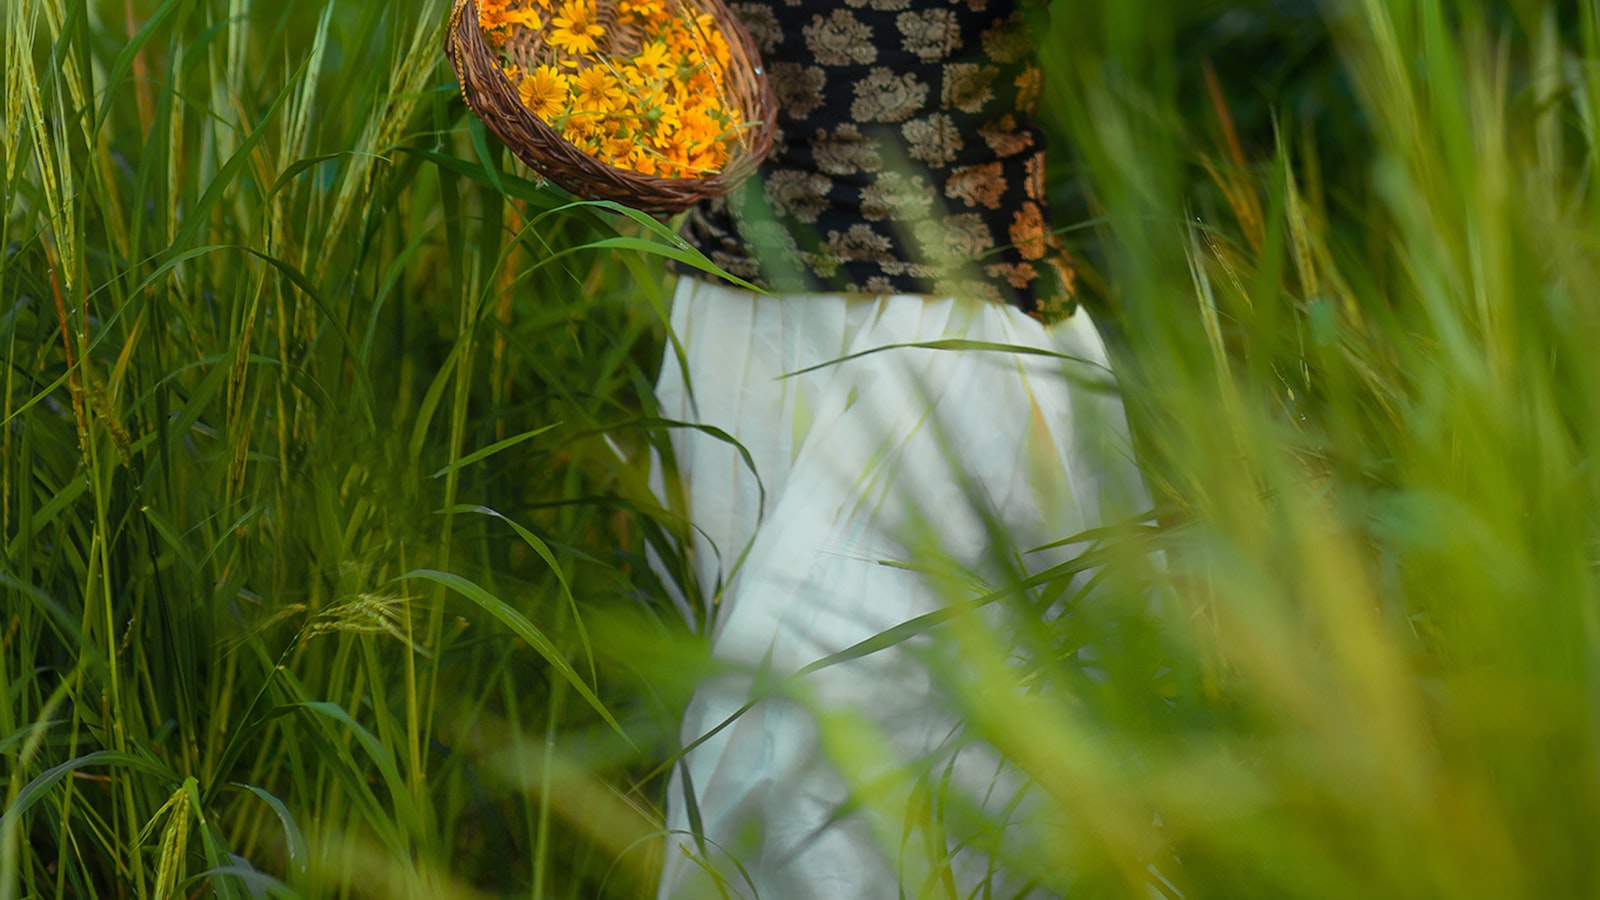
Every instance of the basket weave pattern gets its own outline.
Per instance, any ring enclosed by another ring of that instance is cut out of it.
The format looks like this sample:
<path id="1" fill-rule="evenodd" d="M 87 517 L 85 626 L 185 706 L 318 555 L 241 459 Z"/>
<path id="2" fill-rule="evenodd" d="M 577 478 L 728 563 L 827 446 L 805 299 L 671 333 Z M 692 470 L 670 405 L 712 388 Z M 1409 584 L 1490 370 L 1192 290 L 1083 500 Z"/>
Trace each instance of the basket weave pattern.
<path id="1" fill-rule="evenodd" d="M 469 108 L 524 162 L 539 174 L 582 198 L 612 200 L 650 212 L 669 215 L 727 192 L 755 170 L 772 146 L 776 102 L 751 36 L 721 0 L 668 0 L 709 14 L 726 39 L 730 59 L 723 85 L 726 100 L 750 125 L 739 130 L 726 165 L 716 173 L 694 178 L 675 178 L 647 175 L 611 164 L 581 151 L 523 104 L 516 88 L 500 69 L 500 52 L 491 48 L 480 29 L 475 0 L 455 0 L 448 31 L 447 50 Z M 541 63 L 560 63 L 568 59 L 558 48 L 545 44 L 539 32 L 520 27 L 506 45 L 504 55 L 527 71 Z M 638 29 L 617 25 L 614 4 L 608 0 L 598 0 L 598 23 L 606 27 L 600 48 L 602 56 L 635 53 L 639 43 Z"/>

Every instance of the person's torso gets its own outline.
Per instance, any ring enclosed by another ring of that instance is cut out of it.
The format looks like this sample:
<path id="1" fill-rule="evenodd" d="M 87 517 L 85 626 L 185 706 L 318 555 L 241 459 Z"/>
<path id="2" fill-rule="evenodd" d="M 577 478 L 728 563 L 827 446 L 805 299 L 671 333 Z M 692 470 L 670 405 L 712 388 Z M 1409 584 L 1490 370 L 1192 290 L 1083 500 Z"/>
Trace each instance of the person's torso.
<path id="1" fill-rule="evenodd" d="M 692 211 L 684 234 L 729 273 L 784 291 L 963 294 L 1016 304 L 1045 317 L 1058 317 L 1070 309 L 1070 266 L 1049 228 L 1045 205 L 1044 140 L 1033 120 L 1042 79 L 1020 11 L 1011 0 L 850 0 L 838 3 L 744 0 L 729 5 L 752 32 L 780 105 L 774 149 L 757 176 L 725 200 Z"/>

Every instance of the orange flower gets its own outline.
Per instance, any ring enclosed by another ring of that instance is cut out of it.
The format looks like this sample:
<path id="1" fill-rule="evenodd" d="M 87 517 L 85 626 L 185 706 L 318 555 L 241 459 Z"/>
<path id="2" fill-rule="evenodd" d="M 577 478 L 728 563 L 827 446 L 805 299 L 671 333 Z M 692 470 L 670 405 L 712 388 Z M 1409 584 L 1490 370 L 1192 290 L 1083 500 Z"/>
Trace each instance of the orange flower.
<path id="1" fill-rule="evenodd" d="M 520 8 L 514 9 L 510 7 L 511 0 L 481 0 L 478 12 L 478 23 L 489 43 L 497 48 L 503 47 L 509 38 L 514 28 L 523 27 L 538 30 L 544 26 L 538 12 L 531 8 Z"/>
<path id="2" fill-rule="evenodd" d="M 689 108 L 680 115 L 680 132 L 687 144 L 695 148 L 702 148 L 713 143 L 722 130 L 721 126 L 701 108 Z"/>
<path id="3" fill-rule="evenodd" d="M 628 167 L 642 174 L 649 175 L 659 174 L 659 170 L 656 157 L 647 152 L 642 148 L 636 147 L 625 161 Z"/>

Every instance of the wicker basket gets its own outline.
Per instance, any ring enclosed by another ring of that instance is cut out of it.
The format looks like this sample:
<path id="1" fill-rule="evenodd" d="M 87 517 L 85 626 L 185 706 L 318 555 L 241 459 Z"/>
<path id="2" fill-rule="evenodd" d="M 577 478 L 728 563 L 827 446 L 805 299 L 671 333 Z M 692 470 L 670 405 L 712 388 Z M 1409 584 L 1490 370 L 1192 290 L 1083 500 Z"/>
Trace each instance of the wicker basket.
<path id="1" fill-rule="evenodd" d="M 725 194 L 755 170 L 772 145 L 776 101 L 751 37 L 721 0 L 672 0 L 711 15 L 728 43 L 730 62 L 725 80 L 726 96 L 752 126 L 740 129 L 726 165 L 714 174 L 689 179 L 647 175 L 607 163 L 582 151 L 522 104 L 515 88 L 498 66 L 500 55 L 491 49 L 479 27 L 476 0 L 455 0 L 447 34 L 447 49 L 469 108 L 524 162 L 550 181 L 583 198 L 612 200 L 652 213 L 670 215 L 705 200 Z M 507 43 L 505 56 L 525 68 L 554 61 L 560 53 L 543 43 L 539 34 L 525 27 Z M 613 0 L 598 0 L 599 22 L 607 27 L 600 51 L 609 55 L 636 51 L 639 38 L 634 29 L 614 26 Z"/>

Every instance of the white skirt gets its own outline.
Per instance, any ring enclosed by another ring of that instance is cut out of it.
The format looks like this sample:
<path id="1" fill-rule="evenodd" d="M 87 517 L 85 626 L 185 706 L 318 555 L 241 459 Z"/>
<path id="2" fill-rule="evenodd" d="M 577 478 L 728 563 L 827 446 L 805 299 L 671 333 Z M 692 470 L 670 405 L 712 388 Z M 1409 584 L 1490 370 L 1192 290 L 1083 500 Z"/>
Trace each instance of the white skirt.
<path id="1" fill-rule="evenodd" d="M 979 579 L 1006 558 L 1038 571 L 1073 552 L 1025 553 L 1136 509 L 1143 499 L 1102 342 L 1086 313 L 1048 328 L 1012 307 L 952 298 L 841 295 L 763 296 L 687 276 L 679 281 L 671 317 L 673 337 L 658 380 L 661 416 L 722 430 L 750 455 L 706 429 L 674 428 L 671 442 L 693 536 L 691 551 L 704 605 L 682 610 L 711 639 L 713 656 L 729 670 L 699 686 L 682 723 L 684 746 L 700 741 L 676 768 L 667 799 L 668 848 L 660 896 L 840 900 L 917 896 L 933 881 L 968 891 L 991 870 L 988 857 L 953 833 L 932 841 L 886 832 L 895 812 L 863 803 L 862 778 L 891 774 L 841 757 L 840 743 L 819 732 L 817 717 L 862 723 L 909 775 L 896 781 L 914 793 L 917 767 L 943 784 L 992 798 L 1006 767 L 960 739 L 960 723 L 942 702 L 914 641 L 813 671 L 736 717 L 758 689 L 950 602 L 950 590 L 925 574 L 930 567 L 965 570 Z M 654 483 L 660 496 L 672 468 L 657 466 Z"/>

